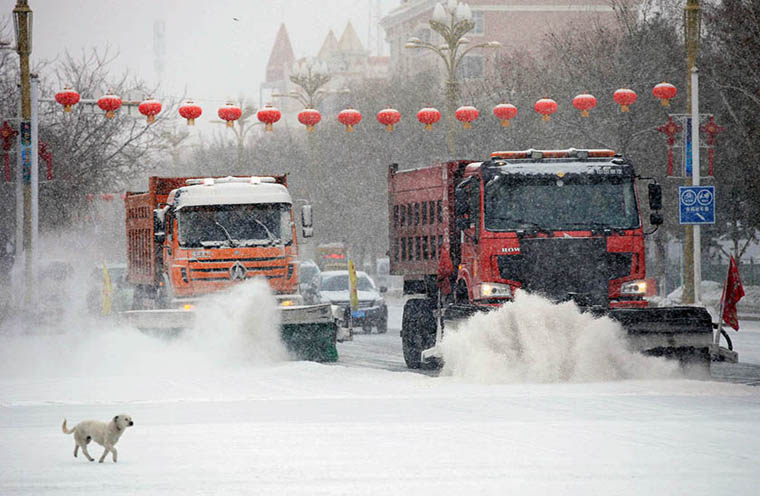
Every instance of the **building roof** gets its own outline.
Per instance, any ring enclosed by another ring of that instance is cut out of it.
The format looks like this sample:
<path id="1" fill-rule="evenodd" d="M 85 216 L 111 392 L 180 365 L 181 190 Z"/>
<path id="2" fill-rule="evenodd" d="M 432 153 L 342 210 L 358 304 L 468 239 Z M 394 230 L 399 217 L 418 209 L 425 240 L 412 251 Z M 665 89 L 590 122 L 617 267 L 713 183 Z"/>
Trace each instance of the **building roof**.
<path id="1" fill-rule="evenodd" d="M 283 81 L 286 77 L 286 68 L 291 66 L 295 59 L 293 51 L 284 22 L 280 27 L 275 40 L 268 62 L 266 72 L 266 82 Z"/>
<path id="2" fill-rule="evenodd" d="M 349 21 L 345 29 L 338 42 L 338 49 L 342 52 L 365 52 L 364 48 L 351 22 Z"/>
<path id="3" fill-rule="evenodd" d="M 330 29 L 318 53 L 317 57 L 322 60 L 326 60 L 330 58 L 338 48 L 338 41 L 332 29 Z"/>

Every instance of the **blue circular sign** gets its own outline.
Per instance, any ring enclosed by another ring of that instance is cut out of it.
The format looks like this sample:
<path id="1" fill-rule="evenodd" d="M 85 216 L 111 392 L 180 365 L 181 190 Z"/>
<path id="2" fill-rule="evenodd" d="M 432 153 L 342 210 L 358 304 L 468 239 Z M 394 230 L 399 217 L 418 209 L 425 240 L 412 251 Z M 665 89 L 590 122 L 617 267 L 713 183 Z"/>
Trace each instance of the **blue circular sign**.
<path id="1" fill-rule="evenodd" d="M 682 191 L 681 197 L 681 203 L 686 206 L 691 206 L 697 203 L 697 194 L 693 190 L 689 189 Z"/>
<path id="2" fill-rule="evenodd" d="M 707 206 L 713 203 L 713 196 L 712 191 L 705 189 L 699 191 L 697 195 L 697 200 L 700 205 Z"/>

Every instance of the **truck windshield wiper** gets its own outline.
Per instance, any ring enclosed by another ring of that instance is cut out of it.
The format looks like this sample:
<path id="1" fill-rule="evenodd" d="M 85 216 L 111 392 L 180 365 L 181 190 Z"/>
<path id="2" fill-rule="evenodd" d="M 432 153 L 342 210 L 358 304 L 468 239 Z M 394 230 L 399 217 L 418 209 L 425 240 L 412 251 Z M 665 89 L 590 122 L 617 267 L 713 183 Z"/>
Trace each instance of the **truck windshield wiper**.
<path id="1" fill-rule="evenodd" d="M 593 221 L 587 222 L 578 222 L 566 223 L 565 225 L 569 226 L 580 227 L 586 227 L 592 229 L 604 229 L 616 231 L 619 230 L 624 230 L 624 228 L 617 226 L 613 226 L 606 223 L 597 222 Z"/>
<path id="2" fill-rule="evenodd" d="M 267 234 L 269 242 L 272 244 L 276 243 L 277 239 L 273 234 L 267 227 L 266 225 L 257 219 L 253 218 L 254 221 L 262 227 L 263 227 Z"/>
<path id="3" fill-rule="evenodd" d="M 221 228 L 226 236 L 231 246 L 238 246 L 239 242 L 231 237 L 230 233 L 228 231 L 222 224 L 215 220 L 214 221 L 214 222 L 217 226 Z"/>

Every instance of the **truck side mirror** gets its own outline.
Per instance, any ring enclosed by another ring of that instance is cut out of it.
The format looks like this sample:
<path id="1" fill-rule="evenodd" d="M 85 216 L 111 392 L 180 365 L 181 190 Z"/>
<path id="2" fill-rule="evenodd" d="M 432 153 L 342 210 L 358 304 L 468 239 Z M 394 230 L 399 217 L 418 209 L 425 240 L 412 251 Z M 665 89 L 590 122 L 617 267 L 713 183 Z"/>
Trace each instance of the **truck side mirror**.
<path id="1" fill-rule="evenodd" d="M 663 206 L 662 201 L 662 190 L 660 184 L 648 183 L 648 189 L 649 205 L 651 210 L 661 210 Z"/>
<path id="2" fill-rule="evenodd" d="M 663 224 L 664 220 L 662 214 L 658 212 L 656 213 L 651 213 L 650 216 L 650 224 L 654 226 Z"/>
<path id="3" fill-rule="evenodd" d="M 312 205 L 303 205 L 301 208 L 302 231 L 302 235 L 304 238 L 313 237 L 313 230 Z"/>
<path id="4" fill-rule="evenodd" d="M 469 204 L 468 200 L 467 191 L 465 188 L 457 188 L 455 192 L 455 214 L 457 218 L 469 215 Z"/>
<path id="5" fill-rule="evenodd" d="M 164 242 L 166 238 L 166 214 L 169 207 L 163 207 L 165 208 L 154 209 L 153 214 L 153 224 L 154 238 L 155 242 L 160 244 Z"/>

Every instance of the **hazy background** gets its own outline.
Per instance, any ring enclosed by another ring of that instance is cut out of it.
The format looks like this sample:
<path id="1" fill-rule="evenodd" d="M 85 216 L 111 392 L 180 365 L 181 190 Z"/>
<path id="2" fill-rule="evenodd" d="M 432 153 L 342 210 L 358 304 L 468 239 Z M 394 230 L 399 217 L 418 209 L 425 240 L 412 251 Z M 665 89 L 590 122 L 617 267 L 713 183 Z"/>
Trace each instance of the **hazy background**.
<path id="1" fill-rule="evenodd" d="M 367 0 L 340 0 L 318 1 L 296 0 L 141 0 L 124 1 L 112 0 L 30 0 L 29 4 L 34 13 L 32 63 L 54 59 L 68 50 L 73 55 L 79 54 L 84 48 L 109 46 L 118 56 L 112 65 L 114 71 L 128 70 L 151 85 L 161 84 L 160 98 L 186 95 L 201 103 L 217 104 L 244 95 L 257 101 L 267 62 L 280 24 L 285 22 L 296 58 L 316 54 L 330 28 L 339 37 L 348 22 L 352 22 L 363 44 L 367 46 L 370 4 Z M 154 24 L 163 20 L 165 28 L 165 46 L 163 52 L 154 43 Z M 16 0 L 0 0 L 0 16 L 10 16 Z M 399 0 L 385 0 L 382 5 L 383 13 L 398 5 Z M 163 80 L 159 82 L 159 75 L 155 66 L 157 60 L 163 60 Z"/>

